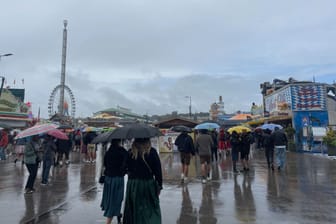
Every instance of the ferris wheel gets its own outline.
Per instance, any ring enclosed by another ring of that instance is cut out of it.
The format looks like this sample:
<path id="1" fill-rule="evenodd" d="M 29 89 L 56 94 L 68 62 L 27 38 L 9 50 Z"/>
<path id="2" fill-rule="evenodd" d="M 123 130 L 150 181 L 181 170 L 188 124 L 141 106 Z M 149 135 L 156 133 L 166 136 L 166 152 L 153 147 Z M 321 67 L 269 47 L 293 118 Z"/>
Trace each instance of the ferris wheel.
<path id="1" fill-rule="evenodd" d="M 68 86 L 64 85 L 64 115 L 67 116 L 75 117 L 76 108 L 75 103 L 75 99 L 73 94 L 71 90 Z M 58 112 L 60 98 L 60 94 L 62 86 L 63 85 L 57 85 L 53 90 L 50 95 L 48 106 L 48 112 L 50 117 L 54 115 L 54 114 Z"/>

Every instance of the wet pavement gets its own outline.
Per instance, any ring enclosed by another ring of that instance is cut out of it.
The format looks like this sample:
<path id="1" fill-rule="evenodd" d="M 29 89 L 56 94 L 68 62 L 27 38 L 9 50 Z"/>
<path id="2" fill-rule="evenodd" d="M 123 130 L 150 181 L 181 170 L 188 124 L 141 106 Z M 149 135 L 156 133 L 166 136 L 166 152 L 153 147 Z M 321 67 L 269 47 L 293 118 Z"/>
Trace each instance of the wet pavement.
<path id="1" fill-rule="evenodd" d="M 178 153 L 170 154 L 160 154 L 164 177 L 164 189 L 161 194 L 160 199 L 163 224 L 178 223 L 178 224 L 247 223 L 336 223 L 336 161 L 310 154 L 287 153 L 288 159 L 286 170 L 280 172 L 267 170 L 263 152 L 255 152 L 251 161 L 251 170 L 247 173 L 241 173 L 236 175 L 231 172 L 231 163 L 229 159 L 224 159 L 212 165 L 212 181 L 202 185 L 199 175 L 199 164 L 194 159 L 191 164 L 189 181 L 182 185 L 180 181 L 180 166 Z M 73 153 L 70 166 L 57 167 L 52 170 L 51 184 L 47 186 L 40 186 L 41 168 L 35 183 L 36 192 L 26 196 L 23 191 L 27 177 L 26 168 L 19 163 L 15 164 L 10 161 L 0 161 L 0 223 L 106 223 L 100 208 L 100 202 L 102 194 L 102 186 L 96 182 L 98 175 L 96 175 L 99 165 L 81 162 L 78 153 Z"/>

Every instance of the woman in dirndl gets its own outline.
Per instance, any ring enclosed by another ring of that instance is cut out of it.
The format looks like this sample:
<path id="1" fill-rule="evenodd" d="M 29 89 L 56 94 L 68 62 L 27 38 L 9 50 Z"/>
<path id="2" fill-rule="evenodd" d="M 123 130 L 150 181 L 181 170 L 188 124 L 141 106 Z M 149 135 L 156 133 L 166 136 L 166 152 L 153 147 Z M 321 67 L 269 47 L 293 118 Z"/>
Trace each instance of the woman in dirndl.
<path id="1" fill-rule="evenodd" d="M 105 177 L 101 205 L 102 210 L 104 211 L 104 215 L 107 219 L 106 220 L 106 224 L 110 224 L 112 221 L 112 217 L 116 216 L 118 220 L 118 223 L 121 223 L 121 218 L 122 216 L 121 211 L 121 207 L 124 196 L 124 177 L 126 173 L 126 162 L 128 154 L 126 150 L 121 145 L 121 140 L 117 139 L 111 141 L 111 145 L 108 150 L 105 154 L 104 159 L 104 166 L 105 168 L 104 173 Z"/>
<path id="2" fill-rule="evenodd" d="M 161 224 L 161 213 L 159 201 L 159 197 L 162 186 L 162 176 L 161 163 L 156 149 L 151 146 L 150 138 L 139 139 L 135 138 L 130 150 L 127 162 L 128 172 L 128 179 L 126 191 L 125 206 L 123 221 L 124 224 Z"/>

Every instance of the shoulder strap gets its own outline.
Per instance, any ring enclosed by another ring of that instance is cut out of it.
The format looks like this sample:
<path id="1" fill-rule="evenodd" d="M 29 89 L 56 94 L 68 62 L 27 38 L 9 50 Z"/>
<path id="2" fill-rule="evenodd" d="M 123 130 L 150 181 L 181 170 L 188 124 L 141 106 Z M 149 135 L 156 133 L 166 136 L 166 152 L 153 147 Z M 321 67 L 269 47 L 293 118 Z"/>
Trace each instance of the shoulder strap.
<path id="1" fill-rule="evenodd" d="M 149 170 L 151 174 L 153 174 L 152 170 L 144 158 L 143 159 L 143 160 Z"/>

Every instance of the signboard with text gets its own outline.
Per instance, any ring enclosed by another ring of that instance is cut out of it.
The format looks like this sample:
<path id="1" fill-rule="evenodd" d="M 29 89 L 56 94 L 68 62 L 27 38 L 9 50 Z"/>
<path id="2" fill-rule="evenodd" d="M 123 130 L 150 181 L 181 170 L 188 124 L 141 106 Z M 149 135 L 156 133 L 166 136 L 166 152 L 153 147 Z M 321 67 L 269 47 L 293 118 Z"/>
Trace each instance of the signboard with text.
<path id="1" fill-rule="evenodd" d="M 267 112 L 271 115 L 290 115 L 291 113 L 291 109 L 292 101 L 290 87 L 287 87 L 265 97 L 265 108 Z"/>

